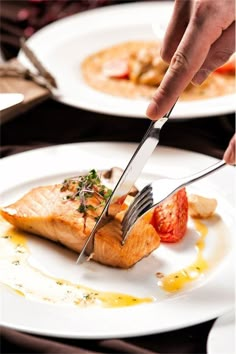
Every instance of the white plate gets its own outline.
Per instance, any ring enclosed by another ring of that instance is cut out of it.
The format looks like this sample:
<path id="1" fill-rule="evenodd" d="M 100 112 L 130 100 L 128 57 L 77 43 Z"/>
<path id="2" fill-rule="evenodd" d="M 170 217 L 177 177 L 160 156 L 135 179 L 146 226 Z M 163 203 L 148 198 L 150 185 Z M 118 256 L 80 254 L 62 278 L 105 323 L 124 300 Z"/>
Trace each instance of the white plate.
<path id="1" fill-rule="evenodd" d="M 80 64 L 85 57 L 109 46 L 129 40 L 148 39 L 155 39 L 160 31 L 160 38 L 171 14 L 173 2 L 161 2 L 151 2 L 115 5 L 92 10 L 57 21 L 40 30 L 30 38 L 27 42 L 44 64 L 57 80 L 59 87 L 59 96 L 54 98 L 63 103 L 76 107 L 97 112 L 125 117 L 144 118 L 148 102 L 144 99 L 127 99 L 104 94 L 89 87 L 83 80 L 80 70 Z M 173 112 L 172 117 L 184 119 L 218 115 L 235 112 L 235 95 L 228 95 L 223 97 L 187 102 L 179 102 Z M 21 51 L 18 58 L 25 66 L 31 66 Z"/>
<path id="2" fill-rule="evenodd" d="M 206 258 L 215 255 L 218 260 L 214 268 L 201 278 L 191 283 L 181 291 L 176 293 L 166 293 L 157 286 L 156 272 L 161 271 L 167 273 L 175 271 L 192 262 L 196 256 L 194 245 L 199 236 L 189 221 L 187 234 L 181 243 L 170 245 L 161 245 L 156 251 L 129 270 L 114 269 L 91 262 L 79 266 L 75 264 L 78 255 L 39 237 L 28 240 L 32 262 L 45 273 L 60 279 L 64 279 L 100 290 L 120 292 L 134 296 L 154 296 L 155 302 L 128 307 L 114 308 L 80 308 L 72 304 L 52 304 L 20 296 L 4 286 L 1 287 L 1 323 L 6 326 L 33 333 L 51 336 L 78 338 L 107 338 L 136 336 L 163 332 L 189 326 L 215 318 L 230 310 L 234 306 L 233 257 L 233 247 L 235 220 L 233 206 L 234 201 L 233 192 L 234 168 L 228 165 L 206 179 L 200 181 L 189 187 L 188 191 L 194 191 L 205 196 L 214 196 L 218 202 L 216 219 L 208 223 L 208 233 L 205 252 Z M 84 170 L 110 168 L 115 165 L 124 168 L 137 145 L 126 143 L 81 143 L 75 144 L 61 145 L 29 151 L 5 158 L 0 161 L 1 166 L 1 205 L 5 205 L 14 201 L 35 186 L 62 181 L 65 177 L 75 175 Z M 159 176 L 182 176 L 199 170 L 215 163 L 216 159 L 196 153 L 159 146 L 148 161 L 136 185 L 140 187 Z"/>
<path id="3" fill-rule="evenodd" d="M 235 311 L 232 311 L 221 316 L 216 320 L 209 334 L 207 345 L 207 354 L 235 354 L 236 347 L 235 342 Z"/>

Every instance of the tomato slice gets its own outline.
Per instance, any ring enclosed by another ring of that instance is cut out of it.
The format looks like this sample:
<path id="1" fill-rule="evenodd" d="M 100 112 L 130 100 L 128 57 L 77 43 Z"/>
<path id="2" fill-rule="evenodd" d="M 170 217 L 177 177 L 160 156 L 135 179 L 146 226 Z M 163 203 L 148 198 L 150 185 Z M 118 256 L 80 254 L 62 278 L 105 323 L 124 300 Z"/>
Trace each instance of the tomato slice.
<path id="1" fill-rule="evenodd" d="M 129 77 L 129 70 L 128 61 L 124 59 L 113 59 L 115 60 L 108 61 L 104 63 L 103 68 L 103 74 L 107 77 L 121 79 L 125 79 Z"/>
<path id="2" fill-rule="evenodd" d="M 172 196 L 162 203 L 155 208 L 152 218 L 151 223 L 154 227 L 159 235 L 162 242 L 168 242 L 170 243 L 177 242 L 182 239 L 186 232 L 187 227 L 188 215 L 188 202 L 187 198 L 186 189 L 182 188 Z"/>

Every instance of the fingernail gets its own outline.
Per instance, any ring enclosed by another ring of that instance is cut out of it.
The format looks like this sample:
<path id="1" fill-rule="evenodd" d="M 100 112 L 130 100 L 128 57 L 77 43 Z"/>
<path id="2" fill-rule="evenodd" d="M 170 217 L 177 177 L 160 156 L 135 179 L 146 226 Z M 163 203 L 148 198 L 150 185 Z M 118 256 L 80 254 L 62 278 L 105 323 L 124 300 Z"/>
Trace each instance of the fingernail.
<path id="1" fill-rule="evenodd" d="M 156 119 L 157 114 L 158 112 L 158 108 L 157 104 L 153 101 L 152 100 L 148 107 L 146 113 L 147 116 L 151 119 Z"/>

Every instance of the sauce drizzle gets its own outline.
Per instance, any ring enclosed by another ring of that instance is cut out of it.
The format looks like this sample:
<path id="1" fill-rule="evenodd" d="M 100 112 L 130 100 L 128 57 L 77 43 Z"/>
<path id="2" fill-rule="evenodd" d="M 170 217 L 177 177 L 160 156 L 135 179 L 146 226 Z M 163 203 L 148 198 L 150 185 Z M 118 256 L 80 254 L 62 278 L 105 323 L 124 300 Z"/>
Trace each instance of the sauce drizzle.
<path id="1" fill-rule="evenodd" d="M 16 295 L 20 295 L 32 300 L 37 300 L 49 303 L 73 305 L 84 307 L 93 306 L 114 308 L 119 307 L 132 306 L 144 303 L 150 303 L 156 300 L 152 297 L 147 297 L 141 298 L 127 294 L 103 291 L 99 291 L 62 279 L 54 278 L 31 265 L 29 259 L 31 255 L 27 245 L 27 234 L 12 227 L 9 227 L 9 224 L 1 219 L 0 222 L 0 282 L 15 291 Z"/>
<path id="2" fill-rule="evenodd" d="M 201 276 L 209 267 L 208 262 L 204 259 L 203 252 L 205 245 L 205 240 L 208 233 L 208 229 L 206 225 L 204 225 L 200 220 L 196 219 L 194 221 L 195 227 L 200 236 L 195 246 L 197 254 L 196 259 L 193 263 L 186 267 L 168 275 L 164 276 L 158 281 L 158 285 L 164 290 L 168 292 L 175 292 L 181 290 L 186 284 L 195 280 Z"/>

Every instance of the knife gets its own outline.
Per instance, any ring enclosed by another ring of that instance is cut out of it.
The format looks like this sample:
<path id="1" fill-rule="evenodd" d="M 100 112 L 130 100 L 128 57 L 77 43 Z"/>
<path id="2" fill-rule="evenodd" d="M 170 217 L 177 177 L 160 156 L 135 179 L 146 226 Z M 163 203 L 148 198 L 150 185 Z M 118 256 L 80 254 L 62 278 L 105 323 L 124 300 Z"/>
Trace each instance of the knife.
<path id="1" fill-rule="evenodd" d="M 94 237 L 97 231 L 112 219 L 109 215 L 109 205 L 120 197 L 128 194 L 138 178 L 141 173 L 143 168 L 159 142 L 159 137 L 161 128 L 165 124 L 169 117 L 175 105 L 174 104 L 170 111 L 157 121 L 152 121 L 148 129 L 129 162 L 115 187 L 103 210 L 96 223 L 91 233 L 86 241 L 76 262 L 77 264 L 81 264 L 86 260 L 85 251 L 89 243 L 93 242 Z"/>

